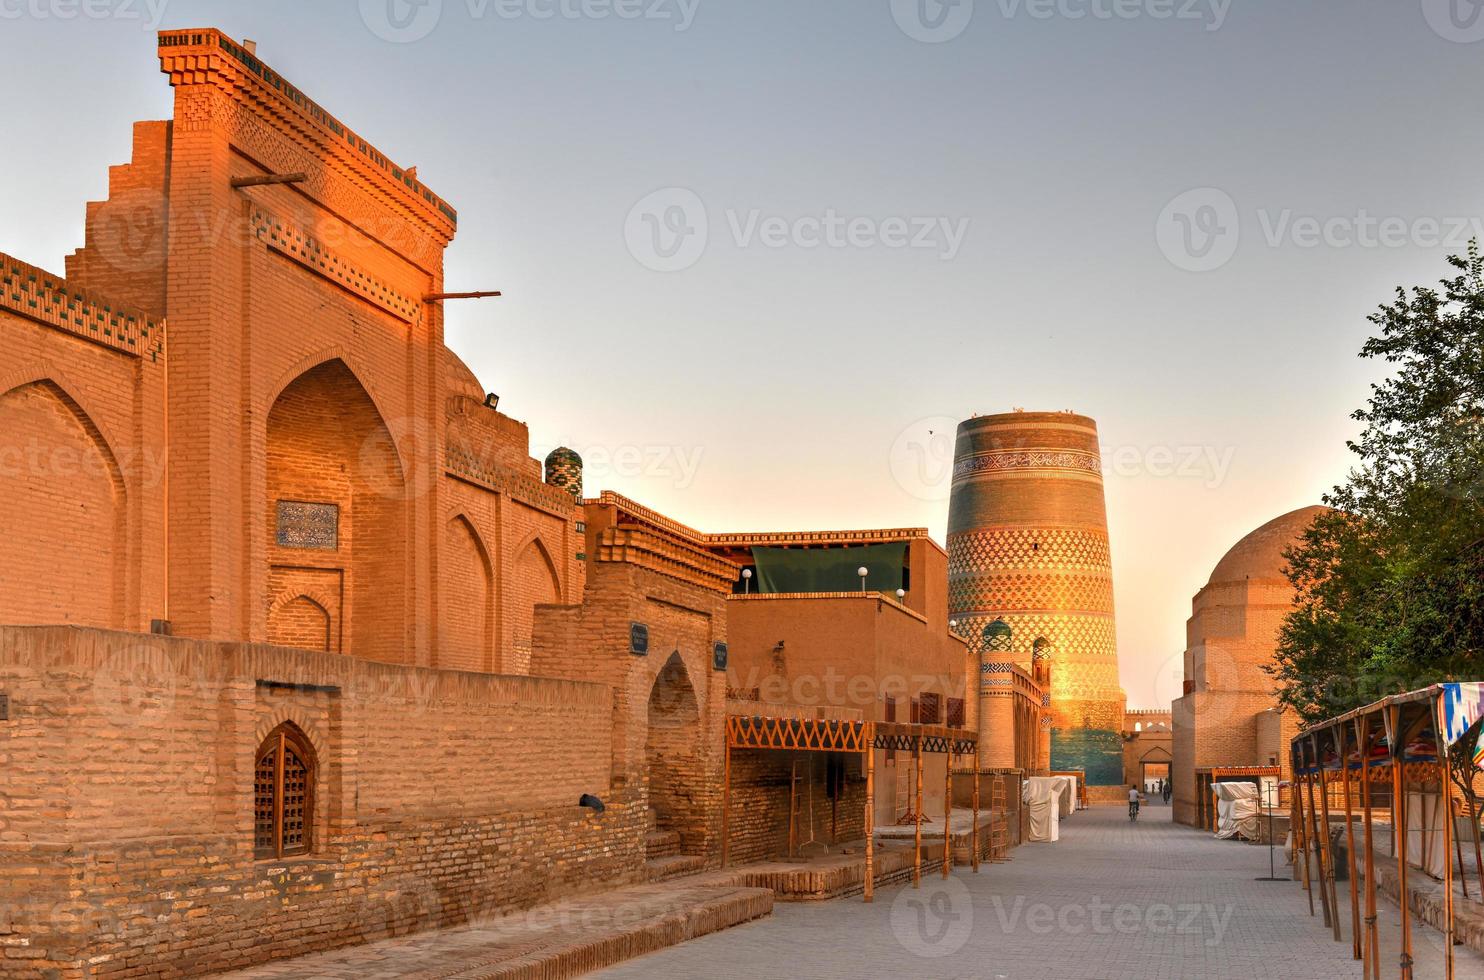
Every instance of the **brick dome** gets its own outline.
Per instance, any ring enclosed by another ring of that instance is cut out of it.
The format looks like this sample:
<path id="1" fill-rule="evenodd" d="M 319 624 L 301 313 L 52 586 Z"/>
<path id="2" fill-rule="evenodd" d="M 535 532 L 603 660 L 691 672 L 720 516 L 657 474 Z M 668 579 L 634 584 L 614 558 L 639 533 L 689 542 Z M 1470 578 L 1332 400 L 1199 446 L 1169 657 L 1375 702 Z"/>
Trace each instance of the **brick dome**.
<path id="1" fill-rule="evenodd" d="M 1315 505 L 1292 511 L 1267 522 L 1245 536 L 1225 554 L 1213 570 L 1207 584 L 1238 582 L 1249 579 L 1283 579 L 1286 562 L 1282 554 L 1302 533 L 1317 515 L 1330 509 L 1323 506 Z"/>

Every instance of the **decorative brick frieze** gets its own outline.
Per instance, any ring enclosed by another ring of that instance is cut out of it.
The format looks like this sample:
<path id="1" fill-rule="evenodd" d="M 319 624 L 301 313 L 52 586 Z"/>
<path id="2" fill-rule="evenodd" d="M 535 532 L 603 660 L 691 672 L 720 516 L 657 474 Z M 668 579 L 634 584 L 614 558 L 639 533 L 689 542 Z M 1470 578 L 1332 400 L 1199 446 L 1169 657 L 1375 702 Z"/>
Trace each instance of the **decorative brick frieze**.
<path id="1" fill-rule="evenodd" d="M 276 253 L 295 262 L 304 268 L 410 324 L 420 322 L 423 306 L 421 302 L 390 287 L 386 282 L 345 259 L 312 235 L 262 208 L 254 207 L 251 212 L 251 230 L 254 238 Z"/>
<path id="2" fill-rule="evenodd" d="M 1065 469 L 1101 474 L 1101 465 L 1098 456 L 1092 453 L 1069 451 L 1042 450 L 994 452 L 960 458 L 954 464 L 953 475 L 955 479 L 983 472 L 1041 469 Z"/>
<path id="3" fill-rule="evenodd" d="M 94 294 L 70 285 L 67 280 L 5 255 L 0 255 L 0 307 L 30 319 L 124 353 L 160 360 L 164 353 L 165 321 L 151 318 L 141 313 L 119 307 Z"/>

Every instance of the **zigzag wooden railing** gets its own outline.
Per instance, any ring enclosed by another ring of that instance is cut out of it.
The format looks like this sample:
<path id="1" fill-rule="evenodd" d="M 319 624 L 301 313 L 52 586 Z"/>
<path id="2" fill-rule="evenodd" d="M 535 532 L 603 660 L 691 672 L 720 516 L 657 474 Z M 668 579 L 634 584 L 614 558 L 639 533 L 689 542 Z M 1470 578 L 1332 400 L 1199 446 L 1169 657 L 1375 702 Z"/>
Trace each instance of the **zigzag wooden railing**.
<path id="1" fill-rule="evenodd" d="M 936 725 L 732 714 L 726 720 L 727 744 L 734 748 L 854 752 L 864 752 L 869 747 L 914 752 L 921 743 L 922 752 L 966 755 L 975 753 L 977 734 L 965 730 Z"/>
<path id="2" fill-rule="evenodd" d="M 726 722 L 727 742 L 733 748 L 773 749 L 817 751 L 864 752 L 867 746 L 866 722 L 825 719 L 811 719 L 765 716 L 728 715 Z"/>

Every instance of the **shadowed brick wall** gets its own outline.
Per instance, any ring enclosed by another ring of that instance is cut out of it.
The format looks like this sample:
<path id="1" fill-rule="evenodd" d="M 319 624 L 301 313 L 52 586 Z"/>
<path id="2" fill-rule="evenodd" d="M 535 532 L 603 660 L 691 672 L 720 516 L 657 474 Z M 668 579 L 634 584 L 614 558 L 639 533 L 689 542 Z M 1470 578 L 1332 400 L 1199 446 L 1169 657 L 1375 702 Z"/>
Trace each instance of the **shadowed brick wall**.
<path id="1" fill-rule="evenodd" d="M 780 751 L 734 750 L 732 758 L 732 788 L 729 833 L 729 859 L 732 865 L 787 857 L 791 784 L 796 762 L 800 778 L 795 803 L 797 844 L 812 840 L 827 844 L 864 840 L 865 781 L 859 758 L 843 758 L 845 777 L 838 800 L 831 799 L 826 777 L 827 755 L 823 753 L 797 753 Z M 803 854 L 818 853 L 818 847 L 804 847 Z"/>
<path id="2" fill-rule="evenodd" d="M 81 977 L 86 959 L 92 975 L 189 975 L 523 907 L 600 883 L 635 880 L 642 865 L 644 812 L 637 793 L 614 792 L 609 779 L 613 695 L 606 685 L 399 667 L 304 651 L 62 628 L 0 628 L 0 690 L 10 697 L 11 721 L 0 723 L 8 789 L 0 825 L 0 866 L 7 869 L 6 949 L 25 952 L 0 959 L 0 977 L 35 977 L 42 968 Z M 253 859 L 252 761 L 263 737 L 285 720 L 304 730 L 318 759 L 312 855 L 278 860 Z M 575 806 L 590 791 L 609 804 L 601 818 Z"/>

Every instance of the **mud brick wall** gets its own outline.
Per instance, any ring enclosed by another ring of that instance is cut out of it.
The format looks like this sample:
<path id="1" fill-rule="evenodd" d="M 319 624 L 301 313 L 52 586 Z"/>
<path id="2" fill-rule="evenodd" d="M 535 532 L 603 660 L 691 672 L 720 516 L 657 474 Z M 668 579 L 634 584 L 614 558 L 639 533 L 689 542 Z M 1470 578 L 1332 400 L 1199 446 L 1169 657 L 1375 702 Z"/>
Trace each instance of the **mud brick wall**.
<path id="1" fill-rule="evenodd" d="M 9 719 L 0 726 L 0 977 L 188 976 L 518 909 L 598 885 L 639 880 L 643 864 L 644 808 L 638 793 L 611 791 L 612 691 L 603 684 L 401 667 L 295 650 L 60 627 L 0 628 L 0 691 L 10 699 Z M 253 762 L 263 737 L 286 720 L 303 730 L 317 757 L 311 854 L 259 861 L 253 854 Z M 609 806 L 601 817 L 575 805 L 582 793 L 595 793 Z"/>

